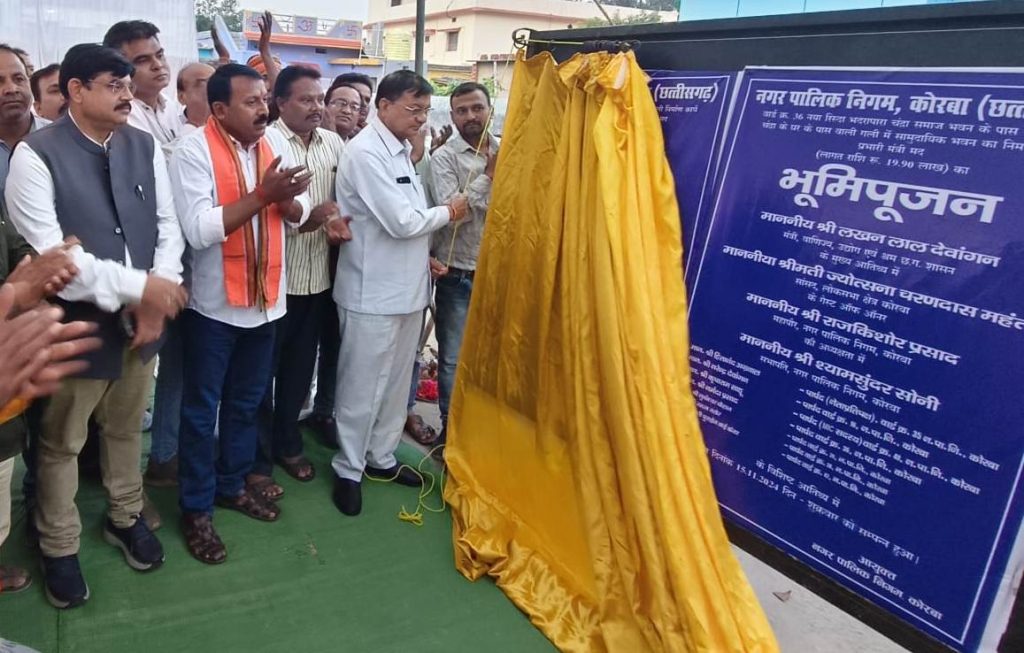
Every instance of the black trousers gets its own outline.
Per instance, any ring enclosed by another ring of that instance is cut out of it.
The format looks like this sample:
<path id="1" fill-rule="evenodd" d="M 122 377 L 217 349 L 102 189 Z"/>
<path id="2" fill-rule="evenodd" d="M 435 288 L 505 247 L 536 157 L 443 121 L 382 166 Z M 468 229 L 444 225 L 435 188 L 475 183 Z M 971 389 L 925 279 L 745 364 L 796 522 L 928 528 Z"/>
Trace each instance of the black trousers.
<path id="1" fill-rule="evenodd" d="M 287 295 L 287 313 L 278 324 L 275 340 L 274 374 L 263 403 L 259 445 L 252 473 L 270 476 L 275 459 L 295 457 L 303 453 L 302 435 L 297 422 L 309 391 L 317 356 L 317 345 L 324 317 L 324 309 L 333 303 L 328 290 L 314 295 Z"/>

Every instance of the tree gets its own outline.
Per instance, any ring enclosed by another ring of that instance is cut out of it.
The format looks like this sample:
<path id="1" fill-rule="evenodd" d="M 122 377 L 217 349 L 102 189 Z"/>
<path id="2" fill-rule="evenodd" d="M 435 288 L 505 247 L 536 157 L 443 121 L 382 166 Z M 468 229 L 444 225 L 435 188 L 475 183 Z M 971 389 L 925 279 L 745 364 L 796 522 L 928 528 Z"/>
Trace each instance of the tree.
<path id="1" fill-rule="evenodd" d="M 617 6 L 624 7 L 639 8 L 651 11 L 678 11 L 680 8 L 680 0 L 602 0 L 602 4 L 609 6 Z"/>
<path id="2" fill-rule="evenodd" d="M 645 11 L 635 15 L 623 16 L 617 11 L 613 13 L 609 12 L 612 25 L 627 25 L 657 23 L 661 22 L 661 15 L 653 11 Z M 602 16 L 584 20 L 577 26 L 582 28 L 593 27 L 598 27 L 608 25 L 609 21 Z"/>
<path id="3" fill-rule="evenodd" d="M 221 15 L 228 29 L 233 32 L 242 32 L 242 12 L 238 5 L 238 0 L 195 0 L 196 31 L 207 31 L 213 29 L 215 15 Z"/>

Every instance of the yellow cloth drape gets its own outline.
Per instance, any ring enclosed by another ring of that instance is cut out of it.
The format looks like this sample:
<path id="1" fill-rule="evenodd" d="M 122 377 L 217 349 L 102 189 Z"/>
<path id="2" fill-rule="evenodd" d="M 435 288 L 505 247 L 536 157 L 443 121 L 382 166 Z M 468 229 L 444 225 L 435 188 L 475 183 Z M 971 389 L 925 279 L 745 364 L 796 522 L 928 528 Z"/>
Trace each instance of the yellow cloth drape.
<path id="1" fill-rule="evenodd" d="M 714 653 L 778 651 L 774 636 L 731 550 L 721 522 L 691 393 L 679 214 L 657 113 L 633 54 L 589 54 L 557 65 L 549 55 L 517 60 L 498 167 L 459 365 L 449 427 L 449 482 L 445 494 L 453 511 L 456 567 L 470 579 L 488 574 L 561 650 L 585 652 L 685 651 Z"/>

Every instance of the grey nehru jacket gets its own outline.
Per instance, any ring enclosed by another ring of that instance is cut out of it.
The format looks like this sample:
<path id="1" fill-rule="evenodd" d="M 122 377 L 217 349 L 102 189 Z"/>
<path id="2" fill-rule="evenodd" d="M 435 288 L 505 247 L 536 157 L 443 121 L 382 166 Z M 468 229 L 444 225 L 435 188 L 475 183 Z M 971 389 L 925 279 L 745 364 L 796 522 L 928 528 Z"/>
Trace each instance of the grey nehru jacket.
<path id="1" fill-rule="evenodd" d="M 155 144 L 151 135 L 129 126 L 122 126 L 115 131 L 105 148 L 89 140 L 66 115 L 52 124 L 28 135 L 24 141 L 43 161 L 53 178 L 57 218 L 64 235 L 78 237 L 85 251 L 99 258 L 124 263 L 126 246 L 134 269 L 146 271 L 152 268 L 158 237 L 158 225 L 153 157 Z M 82 320 L 97 322 L 103 345 L 100 349 L 83 357 L 91 363 L 89 369 L 81 375 L 86 378 L 115 379 L 120 377 L 123 353 L 128 340 L 120 324 L 120 314 L 107 313 L 89 302 L 62 302 L 67 321 Z M 155 354 L 161 341 L 142 350 L 145 357 Z"/>

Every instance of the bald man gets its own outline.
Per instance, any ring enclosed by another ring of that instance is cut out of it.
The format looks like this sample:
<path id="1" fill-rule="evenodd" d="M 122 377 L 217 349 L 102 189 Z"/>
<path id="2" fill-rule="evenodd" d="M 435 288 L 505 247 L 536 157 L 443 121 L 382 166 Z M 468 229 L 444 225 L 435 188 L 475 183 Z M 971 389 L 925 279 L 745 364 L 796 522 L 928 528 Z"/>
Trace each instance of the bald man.
<path id="1" fill-rule="evenodd" d="M 186 65 L 178 74 L 177 83 L 177 98 L 183 109 L 180 119 L 182 128 L 179 134 L 183 136 L 203 126 L 206 122 L 210 114 L 206 88 L 208 80 L 214 72 L 214 68 L 206 64 L 197 62 Z"/>

